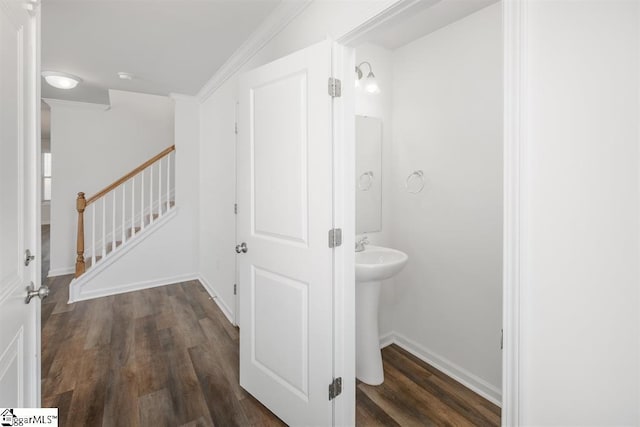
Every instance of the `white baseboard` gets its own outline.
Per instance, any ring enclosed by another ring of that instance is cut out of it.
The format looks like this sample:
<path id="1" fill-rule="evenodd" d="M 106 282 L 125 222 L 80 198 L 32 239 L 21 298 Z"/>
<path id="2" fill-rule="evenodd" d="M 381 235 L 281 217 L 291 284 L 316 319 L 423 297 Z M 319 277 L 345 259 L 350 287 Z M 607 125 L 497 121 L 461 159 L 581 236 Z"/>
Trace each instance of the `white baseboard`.
<path id="1" fill-rule="evenodd" d="M 395 332 L 391 332 L 380 337 L 380 347 L 382 348 L 391 344 L 395 344 L 437 369 L 501 408 L 502 396 L 501 390 L 481 378 L 432 351 L 417 343 Z"/>
<path id="2" fill-rule="evenodd" d="M 390 345 L 394 343 L 395 341 L 395 336 L 394 332 L 390 332 L 380 336 L 379 340 L 380 342 L 380 347 L 381 349 Z"/>
<path id="3" fill-rule="evenodd" d="M 49 270 L 47 277 L 54 277 L 71 274 L 75 273 L 75 266 L 70 266 L 72 267 L 67 267 L 52 269 Z"/>
<path id="4" fill-rule="evenodd" d="M 86 300 L 115 295 L 136 291 L 174 284 L 192 280 L 198 280 L 198 273 L 189 273 L 187 274 L 179 275 L 168 277 L 137 282 L 116 286 L 114 287 L 85 292 L 77 295 L 72 301 L 70 297 L 69 303 L 77 302 Z"/>
<path id="5" fill-rule="evenodd" d="M 216 292 L 213 286 L 201 275 L 199 275 L 198 279 L 217 305 L 221 310 L 225 316 L 232 325 L 236 326 L 234 319 L 233 311 L 229 309 L 229 308 L 222 299 L 218 297 Z"/>

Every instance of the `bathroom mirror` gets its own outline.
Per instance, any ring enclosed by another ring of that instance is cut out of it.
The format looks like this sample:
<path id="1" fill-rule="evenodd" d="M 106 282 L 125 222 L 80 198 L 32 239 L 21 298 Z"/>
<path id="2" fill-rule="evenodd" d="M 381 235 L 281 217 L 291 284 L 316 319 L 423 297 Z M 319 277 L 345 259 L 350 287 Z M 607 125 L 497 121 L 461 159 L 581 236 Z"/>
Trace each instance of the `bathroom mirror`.
<path id="1" fill-rule="evenodd" d="M 356 116 L 356 230 L 356 234 L 381 231 L 381 207 L 382 200 L 381 196 L 382 148 L 382 121 L 376 118 L 360 116 Z"/>

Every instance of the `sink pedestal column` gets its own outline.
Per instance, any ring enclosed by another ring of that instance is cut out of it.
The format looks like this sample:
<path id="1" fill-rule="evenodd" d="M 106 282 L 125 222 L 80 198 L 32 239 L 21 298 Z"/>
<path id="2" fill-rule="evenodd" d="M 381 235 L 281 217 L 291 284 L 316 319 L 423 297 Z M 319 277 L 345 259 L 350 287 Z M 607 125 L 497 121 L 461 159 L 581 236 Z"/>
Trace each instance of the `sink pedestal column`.
<path id="1" fill-rule="evenodd" d="M 356 377 L 361 381 L 367 384 L 374 385 L 380 385 L 384 380 L 384 374 L 379 340 L 378 321 L 378 310 L 381 285 L 380 281 L 356 282 Z"/>

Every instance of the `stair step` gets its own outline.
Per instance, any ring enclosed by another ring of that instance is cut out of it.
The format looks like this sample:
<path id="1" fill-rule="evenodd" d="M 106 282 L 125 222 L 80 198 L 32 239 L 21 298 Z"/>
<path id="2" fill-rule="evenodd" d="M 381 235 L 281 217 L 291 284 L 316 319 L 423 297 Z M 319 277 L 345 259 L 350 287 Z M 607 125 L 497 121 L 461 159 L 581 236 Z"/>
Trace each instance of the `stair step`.
<path id="1" fill-rule="evenodd" d="M 88 268 L 92 266 L 92 257 L 88 257 L 85 262 L 86 266 L 86 268 Z M 102 258 L 102 256 L 97 256 L 95 257 L 96 263 L 100 261 Z"/>
<path id="2" fill-rule="evenodd" d="M 113 251 L 113 247 L 112 243 L 108 243 L 106 246 L 106 254 L 108 254 Z M 122 245 L 122 241 L 116 241 L 116 248 L 120 247 Z"/>

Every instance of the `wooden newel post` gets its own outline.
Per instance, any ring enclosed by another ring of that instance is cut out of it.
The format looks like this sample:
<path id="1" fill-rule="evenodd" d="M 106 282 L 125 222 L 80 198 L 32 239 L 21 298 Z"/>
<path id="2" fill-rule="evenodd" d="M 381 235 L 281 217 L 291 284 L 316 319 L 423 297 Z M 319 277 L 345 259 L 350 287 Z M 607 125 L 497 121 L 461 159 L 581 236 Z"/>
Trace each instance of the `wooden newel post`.
<path id="1" fill-rule="evenodd" d="M 84 244 L 84 212 L 86 205 L 85 194 L 79 191 L 76 203 L 76 208 L 78 212 L 77 246 L 77 256 L 75 270 L 75 276 L 76 278 L 82 275 L 85 271 Z"/>

